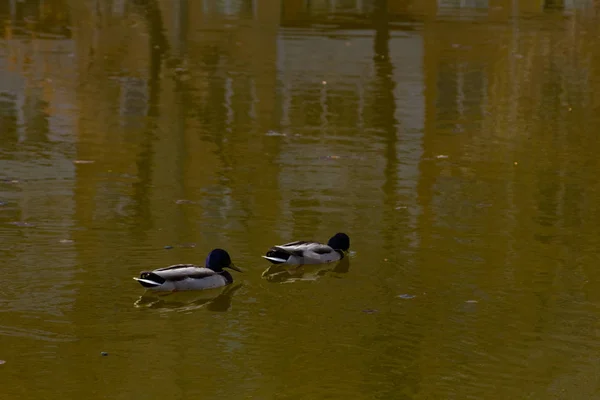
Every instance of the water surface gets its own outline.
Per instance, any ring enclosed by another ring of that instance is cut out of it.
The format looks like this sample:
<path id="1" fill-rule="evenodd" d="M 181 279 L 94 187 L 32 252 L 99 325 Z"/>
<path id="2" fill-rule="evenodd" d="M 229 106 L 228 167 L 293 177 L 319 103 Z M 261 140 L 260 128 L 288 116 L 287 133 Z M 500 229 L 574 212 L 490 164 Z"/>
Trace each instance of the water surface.
<path id="1" fill-rule="evenodd" d="M 80 1 L 56 0 L 0 5 L 4 35 L 0 45 L 0 314 L 2 398 L 49 399 L 259 398 L 266 399 L 596 398 L 598 389 L 598 270 L 600 196 L 598 175 L 598 10 L 593 2 L 470 2 L 462 9 L 457 2 L 326 1 L 305 3 L 298 1 Z M 223 290 L 151 298 L 130 278 L 140 271 L 181 262 L 202 262 L 212 247 L 225 247 L 245 273 L 234 273 L 235 284 Z M 270 245 L 300 239 L 326 240 L 338 230 L 350 234 L 353 252 L 342 264 L 262 274 L 270 265 L 260 257 Z"/>

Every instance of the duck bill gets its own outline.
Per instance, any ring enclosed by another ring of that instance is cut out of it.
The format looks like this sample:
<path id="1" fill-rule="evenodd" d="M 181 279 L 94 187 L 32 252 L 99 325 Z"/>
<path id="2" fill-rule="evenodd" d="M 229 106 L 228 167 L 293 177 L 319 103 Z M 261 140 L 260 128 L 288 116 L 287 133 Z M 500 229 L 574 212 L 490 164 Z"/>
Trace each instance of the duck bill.
<path id="1" fill-rule="evenodd" d="M 239 272 L 243 272 L 243 271 L 232 263 L 229 265 L 229 269 L 230 268 L 234 270 Z"/>

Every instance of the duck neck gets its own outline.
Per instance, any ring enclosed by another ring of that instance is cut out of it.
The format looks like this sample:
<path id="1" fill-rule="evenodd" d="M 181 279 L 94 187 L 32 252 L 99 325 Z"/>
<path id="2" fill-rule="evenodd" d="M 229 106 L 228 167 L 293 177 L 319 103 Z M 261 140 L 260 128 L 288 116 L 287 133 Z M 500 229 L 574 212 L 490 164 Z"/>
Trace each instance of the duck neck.
<path id="1" fill-rule="evenodd" d="M 228 284 L 234 283 L 233 282 L 233 278 L 232 276 L 228 271 L 224 270 L 218 273 L 224 277 Z"/>

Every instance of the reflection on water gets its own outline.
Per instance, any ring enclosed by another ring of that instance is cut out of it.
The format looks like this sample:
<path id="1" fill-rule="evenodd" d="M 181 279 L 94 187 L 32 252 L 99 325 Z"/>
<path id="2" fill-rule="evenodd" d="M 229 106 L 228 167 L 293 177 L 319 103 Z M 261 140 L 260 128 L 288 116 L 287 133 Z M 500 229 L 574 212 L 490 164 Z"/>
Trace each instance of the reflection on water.
<path id="1" fill-rule="evenodd" d="M 133 0 L 11 0 L 0 3 L 0 252 L 3 370 L 10 378 L 2 391 L 12 398 L 153 398 L 166 397 L 241 398 L 520 398 L 592 398 L 596 395 L 597 267 L 599 186 L 595 174 L 597 162 L 598 9 L 596 1 L 402 1 Z M 224 247 L 247 272 L 223 292 L 178 294 L 164 297 L 142 296 L 129 277 L 139 271 L 177 263 L 198 263 L 212 247 Z M 353 239 L 354 258 L 333 265 L 268 269 L 260 257 L 266 246 L 293 237 L 325 237 L 333 231 L 346 231 Z M 161 376 L 140 387 L 138 376 Z"/>
<path id="2" fill-rule="evenodd" d="M 274 264 L 270 265 L 262 274 L 262 278 L 270 282 L 283 283 L 289 283 L 297 281 L 313 281 L 331 272 L 337 274 L 341 274 L 349 272 L 350 264 L 349 258 L 347 257 L 333 264 L 318 264 L 296 265 Z"/>
<path id="3" fill-rule="evenodd" d="M 211 311 L 215 311 L 222 312 L 227 311 L 231 308 L 232 298 L 235 292 L 241 288 L 243 284 L 233 284 L 220 289 L 191 292 L 186 292 L 170 293 L 163 295 L 148 292 L 141 296 L 134 304 L 135 307 L 144 308 L 160 309 L 162 311 L 168 311 L 189 312 L 203 307 Z"/>

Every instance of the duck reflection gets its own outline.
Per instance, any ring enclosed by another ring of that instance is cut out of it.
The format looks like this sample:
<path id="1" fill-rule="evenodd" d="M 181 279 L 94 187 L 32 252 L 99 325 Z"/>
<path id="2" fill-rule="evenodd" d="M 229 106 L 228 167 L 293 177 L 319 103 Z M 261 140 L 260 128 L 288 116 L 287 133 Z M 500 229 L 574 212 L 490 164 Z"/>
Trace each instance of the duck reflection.
<path id="1" fill-rule="evenodd" d="M 138 308 L 144 308 L 159 309 L 163 311 L 173 311 L 182 312 L 195 310 L 203 307 L 211 311 L 220 312 L 228 311 L 231 307 L 233 294 L 244 285 L 240 283 L 221 288 L 199 291 L 194 291 L 167 293 L 163 293 L 145 292 L 133 305 Z"/>
<path id="2" fill-rule="evenodd" d="M 342 274 L 349 272 L 350 262 L 349 257 L 345 257 L 336 263 L 322 264 L 285 265 L 287 264 L 273 264 L 262 273 L 262 278 L 270 282 L 279 283 L 289 283 L 297 281 L 314 281 L 329 273 Z"/>

